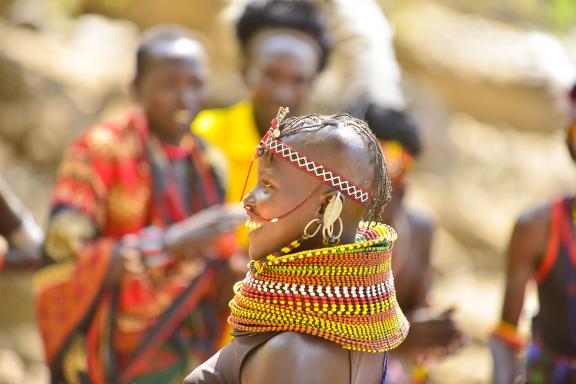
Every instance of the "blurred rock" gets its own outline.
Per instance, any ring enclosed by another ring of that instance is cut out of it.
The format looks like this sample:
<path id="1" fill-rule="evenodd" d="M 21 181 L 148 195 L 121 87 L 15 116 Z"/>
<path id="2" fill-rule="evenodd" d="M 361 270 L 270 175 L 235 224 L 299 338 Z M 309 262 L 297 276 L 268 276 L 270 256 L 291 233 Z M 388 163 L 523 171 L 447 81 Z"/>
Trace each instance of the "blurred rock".
<path id="1" fill-rule="evenodd" d="M 53 0 L 3 0 L 7 5 L 3 13 L 10 22 L 12 24 L 39 30 L 44 30 L 50 28 L 56 28 L 65 26 L 69 22 L 69 18 L 82 0 L 69 0 L 65 1 Z"/>
<path id="2" fill-rule="evenodd" d="M 475 260 L 475 266 L 484 269 L 498 269 L 502 267 L 501 260 L 513 224 L 520 213 L 528 207 L 570 193 L 575 182 L 574 166 L 566 150 L 562 133 L 552 134 L 524 133 L 505 125 L 493 126 L 480 122 L 469 115 L 454 114 L 447 123 L 447 134 L 443 161 L 438 161 L 434 147 L 430 147 L 418 163 L 424 165 L 412 175 L 409 201 L 430 211 L 442 227 L 467 250 L 468 254 Z M 437 161 L 432 163 L 427 161 L 429 156 Z"/>
<path id="3" fill-rule="evenodd" d="M 170 0 L 170 6 L 166 6 L 166 3 L 160 0 L 117 0 L 113 1 L 101 0 L 85 0 L 82 8 L 82 12 L 98 13 L 112 18 L 133 20 L 140 28 L 146 28 L 159 23 L 178 23 L 200 31 L 207 31 L 211 29 L 215 26 L 215 16 L 227 5 L 228 1 L 198 0 L 191 1 L 187 0 Z"/>
<path id="4" fill-rule="evenodd" d="M 428 378 L 430 384 L 485 384 L 490 382 L 491 368 L 491 358 L 489 350 L 483 345 L 479 343 L 472 343 L 458 353 L 443 360 L 432 362 Z"/>
<path id="5" fill-rule="evenodd" d="M 407 71 L 423 75 L 434 85 L 455 111 L 468 113 L 481 120 L 491 122 L 505 122 L 519 129 L 548 132 L 558 129 L 563 119 L 563 107 L 559 97 L 576 80 L 576 69 L 560 41 L 551 35 L 543 32 L 521 30 L 508 25 L 471 15 L 460 14 L 442 7 L 428 3 L 414 7 L 406 7 L 391 16 L 397 31 L 396 44 L 400 61 Z"/>
<path id="6" fill-rule="evenodd" d="M 19 384 L 24 383 L 25 371 L 25 366 L 23 362 L 19 356 L 13 351 L 6 349 L 0 349 L 0 384 Z"/>
<path id="7" fill-rule="evenodd" d="M 16 185 L 16 191 L 28 207 L 32 206 L 37 217 L 44 218 L 48 204 L 51 186 L 51 179 L 65 149 L 80 132 L 100 120 L 102 112 L 114 109 L 111 104 L 121 105 L 124 111 L 127 107 L 127 84 L 131 78 L 133 63 L 133 53 L 138 34 L 134 25 L 128 22 L 112 21 L 99 16 L 87 15 L 74 20 L 69 20 L 66 28 L 55 30 L 31 30 L 0 22 L 0 83 L 4 85 L 0 89 L 0 145 L 11 149 L 0 153 L 0 171 L 9 182 Z"/>
<path id="8" fill-rule="evenodd" d="M 28 366 L 22 383 L 32 383 L 36 384 L 49 383 L 50 378 L 48 369 L 45 365 L 41 364 L 33 364 Z"/>

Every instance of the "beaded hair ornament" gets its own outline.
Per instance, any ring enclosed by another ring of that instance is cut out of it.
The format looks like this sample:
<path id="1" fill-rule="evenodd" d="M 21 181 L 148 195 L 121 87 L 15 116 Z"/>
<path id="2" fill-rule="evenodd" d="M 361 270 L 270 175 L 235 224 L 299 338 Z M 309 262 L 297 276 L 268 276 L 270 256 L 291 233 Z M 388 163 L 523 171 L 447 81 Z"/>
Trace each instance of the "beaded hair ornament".
<path id="1" fill-rule="evenodd" d="M 250 215 L 255 216 L 264 221 L 275 222 L 293 212 L 307 201 L 322 184 L 327 185 L 355 201 L 363 205 L 367 205 L 372 196 L 370 192 L 366 191 L 328 168 L 310 159 L 289 145 L 279 140 L 281 133 L 281 123 L 289 111 L 289 107 L 280 107 L 275 118 L 272 120 L 270 128 L 261 140 L 257 147 L 244 184 L 242 195 L 243 197 L 245 192 L 249 174 L 254 160 L 262 157 L 266 151 L 274 156 L 289 162 L 296 167 L 321 181 L 321 182 L 304 200 L 291 210 L 279 216 L 272 218 L 263 218 L 252 212 L 245 206 Z"/>

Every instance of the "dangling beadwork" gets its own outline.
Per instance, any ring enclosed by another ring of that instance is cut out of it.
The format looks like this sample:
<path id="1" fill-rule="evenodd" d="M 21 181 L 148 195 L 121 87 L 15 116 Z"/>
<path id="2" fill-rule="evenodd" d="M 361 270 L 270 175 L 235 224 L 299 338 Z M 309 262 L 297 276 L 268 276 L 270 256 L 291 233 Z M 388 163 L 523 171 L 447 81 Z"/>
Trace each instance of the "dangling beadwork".
<path id="1" fill-rule="evenodd" d="M 331 245 L 338 244 L 343 230 L 343 226 L 342 221 L 340 217 L 343 207 L 343 199 L 341 193 L 337 191 L 337 195 L 334 196 L 327 205 L 324 212 L 322 225 L 323 241 L 324 245 Z M 334 227 L 337 222 L 340 226 L 339 233 L 335 234 L 334 231 Z"/>

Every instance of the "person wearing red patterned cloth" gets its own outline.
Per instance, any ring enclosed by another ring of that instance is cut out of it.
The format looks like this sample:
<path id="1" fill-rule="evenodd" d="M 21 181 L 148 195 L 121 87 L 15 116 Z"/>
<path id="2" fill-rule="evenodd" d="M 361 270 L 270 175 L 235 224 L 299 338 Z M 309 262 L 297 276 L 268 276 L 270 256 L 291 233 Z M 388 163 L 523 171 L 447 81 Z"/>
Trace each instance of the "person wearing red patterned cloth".
<path id="1" fill-rule="evenodd" d="M 517 220 L 508 245 L 506 283 L 500 324 L 493 331 L 490 342 L 494 366 L 493 381 L 497 384 L 506 384 L 514 382 L 562 384 L 576 383 L 576 201 L 574 196 L 567 196 L 527 210 Z M 526 286 L 531 279 L 537 284 L 539 311 L 532 321 L 532 337 L 526 349 L 526 360 L 524 369 L 519 369 L 517 362 L 517 353 L 523 349 L 524 341 L 516 329 L 523 306 Z M 576 84 L 570 92 L 571 111 L 569 128 L 566 136 L 569 153 L 576 161 Z"/>
<path id="2" fill-rule="evenodd" d="M 191 361 L 201 361 L 215 351 L 226 317 L 228 259 L 235 251 L 234 237 L 230 233 L 245 216 L 238 207 L 223 206 L 224 190 L 210 156 L 210 149 L 199 139 L 188 132 L 189 124 L 204 102 L 207 66 L 204 48 L 190 31 L 176 26 L 158 26 L 144 34 L 138 48 L 133 93 L 139 107 L 119 121 L 103 123 L 87 130 L 68 149 L 58 172 L 43 252 L 42 267 L 36 277 L 38 322 L 53 383 L 127 383 L 170 382 L 183 373 Z"/>

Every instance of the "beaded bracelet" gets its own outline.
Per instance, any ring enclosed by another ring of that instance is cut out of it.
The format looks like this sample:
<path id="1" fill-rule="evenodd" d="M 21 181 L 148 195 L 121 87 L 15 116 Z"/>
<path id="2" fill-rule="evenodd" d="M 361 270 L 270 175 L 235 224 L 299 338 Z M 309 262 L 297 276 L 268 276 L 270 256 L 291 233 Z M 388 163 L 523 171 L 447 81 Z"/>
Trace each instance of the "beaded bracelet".
<path id="1" fill-rule="evenodd" d="M 8 243 L 4 237 L 0 235 L 0 270 L 1 272 L 4 265 L 5 259 L 5 255 L 8 251 Z"/>
<path id="2" fill-rule="evenodd" d="M 157 267 L 161 268 L 171 264 L 173 261 L 173 257 L 164 251 L 163 236 L 163 231 L 159 228 L 154 226 L 150 226 L 141 229 L 137 234 L 130 234 L 124 235 L 121 241 L 123 248 L 122 255 L 126 261 L 138 263 L 142 263 L 147 267 L 153 268 Z"/>

